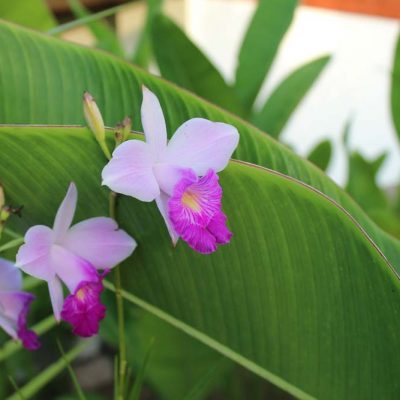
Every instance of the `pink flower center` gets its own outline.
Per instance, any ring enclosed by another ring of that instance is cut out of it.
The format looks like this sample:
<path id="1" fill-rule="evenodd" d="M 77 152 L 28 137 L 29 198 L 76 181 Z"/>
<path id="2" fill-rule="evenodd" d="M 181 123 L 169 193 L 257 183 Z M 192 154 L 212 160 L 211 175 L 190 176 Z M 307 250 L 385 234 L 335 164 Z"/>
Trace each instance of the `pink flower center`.
<path id="1" fill-rule="evenodd" d="M 198 178 L 192 170 L 186 170 L 182 175 L 181 179 L 175 186 L 171 197 L 168 203 L 168 211 L 169 217 L 178 235 L 189 244 L 192 248 L 201 253 L 209 253 L 214 252 L 219 244 L 225 244 L 229 242 L 232 234 L 228 229 L 226 225 L 226 217 L 222 210 L 222 189 L 218 182 L 218 176 L 213 170 L 209 170 L 205 176 Z"/>
<path id="2" fill-rule="evenodd" d="M 105 306 L 101 303 L 101 294 L 104 288 L 102 282 L 104 275 L 98 275 L 98 280 L 94 281 L 84 281 L 79 284 L 74 293 L 69 295 L 65 300 L 61 314 L 62 319 L 70 323 L 73 327 L 73 333 L 83 337 L 89 337 L 98 333 L 99 327 L 99 323 L 105 316 L 106 310 Z"/>

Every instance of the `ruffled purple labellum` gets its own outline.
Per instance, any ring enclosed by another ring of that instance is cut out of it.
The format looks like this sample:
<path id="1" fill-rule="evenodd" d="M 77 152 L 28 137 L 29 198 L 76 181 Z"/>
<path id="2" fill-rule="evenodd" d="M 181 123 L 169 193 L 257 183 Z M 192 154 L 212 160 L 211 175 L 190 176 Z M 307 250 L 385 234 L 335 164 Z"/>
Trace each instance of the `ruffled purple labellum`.
<path id="1" fill-rule="evenodd" d="M 31 330 L 27 329 L 27 318 L 31 302 L 34 300 L 34 296 L 28 293 L 24 294 L 26 295 L 23 304 L 22 309 L 19 315 L 17 323 L 17 335 L 20 340 L 25 348 L 29 350 L 35 350 L 40 347 L 40 343 L 36 334 L 36 333 Z"/>
<path id="2" fill-rule="evenodd" d="M 74 293 L 69 295 L 65 300 L 61 314 L 62 319 L 70 323 L 73 327 L 73 333 L 83 337 L 89 337 L 98 333 L 99 327 L 99 322 L 106 316 L 106 307 L 101 302 L 100 296 L 104 288 L 102 282 L 104 274 L 99 276 L 98 280 L 94 282 L 86 281 L 79 284 Z"/>
<path id="3" fill-rule="evenodd" d="M 222 189 L 218 182 L 218 175 L 210 168 L 204 177 L 198 178 L 192 170 L 187 170 L 182 173 L 182 178 L 175 186 L 171 197 L 168 202 L 168 214 L 175 230 L 194 250 L 204 254 L 208 254 L 216 251 L 217 245 L 226 244 L 230 241 L 232 234 L 228 229 L 226 225 L 226 217 L 222 210 Z"/>
<path id="4" fill-rule="evenodd" d="M 0 258 L 0 325 L 12 338 L 21 340 L 24 347 L 30 350 L 34 350 L 40 347 L 37 334 L 27 328 L 27 321 L 30 305 L 34 298 L 32 294 L 22 291 L 22 276 L 20 271 L 10 262 Z"/>

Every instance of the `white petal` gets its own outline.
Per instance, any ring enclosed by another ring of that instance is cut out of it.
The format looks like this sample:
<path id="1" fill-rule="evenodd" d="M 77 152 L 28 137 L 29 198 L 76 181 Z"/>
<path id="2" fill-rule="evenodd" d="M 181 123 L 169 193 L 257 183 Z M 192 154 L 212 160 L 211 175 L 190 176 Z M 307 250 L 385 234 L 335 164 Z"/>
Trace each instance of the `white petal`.
<path id="1" fill-rule="evenodd" d="M 153 169 L 155 176 L 160 187 L 161 191 L 169 195 L 172 195 L 173 190 L 175 186 L 182 177 L 182 172 L 186 170 L 181 167 L 163 163 L 159 163 L 154 166 Z"/>
<path id="2" fill-rule="evenodd" d="M 159 194 L 160 189 L 154 175 L 152 167 L 154 162 L 154 157 L 149 146 L 144 142 L 137 140 L 130 140 L 121 144 L 114 152 L 112 158 L 102 171 L 102 184 L 107 186 L 115 192 L 134 197 L 142 201 L 153 201 Z"/>
<path id="3" fill-rule="evenodd" d="M 102 217 L 88 219 L 73 226 L 67 234 L 62 246 L 80 257 L 90 262 L 95 268 L 102 269 L 108 269 L 117 265 L 132 254 L 136 246 L 136 242 L 124 231 L 119 229 L 115 221 L 110 218 Z"/>
<path id="4" fill-rule="evenodd" d="M 237 147 L 239 139 L 239 135 L 237 129 L 230 125 L 224 123 L 214 122 L 200 118 L 195 118 L 186 122 L 178 128 L 168 145 L 167 150 L 162 161 L 183 167 L 193 169 L 197 175 L 204 176 L 209 169 L 219 172 L 225 168 L 233 152 Z"/>
<path id="5" fill-rule="evenodd" d="M 4 259 L 0 258 L 0 291 L 20 291 L 22 287 L 22 275 L 20 270 L 12 263 Z"/>
<path id="6" fill-rule="evenodd" d="M 98 274 L 95 268 L 88 261 L 83 259 L 70 251 L 58 245 L 54 245 L 51 254 L 51 263 L 57 275 L 67 286 L 70 292 L 74 292 L 77 287 L 81 282 L 86 281 L 90 282 L 98 279 Z"/>
<path id="7" fill-rule="evenodd" d="M 37 225 L 29 229 L 25 235 L 25 244 L 20 247 L 16 257 L 16 266 L 18 267 L 28 274 L 40 279 L 46 280 L 47 281 L 53 278 L 55 274 L 50 262 L 50 254 L 53 243 L 53 231 L 48 227 L 41 225 Z"/>
<path id="8" fill-rule="evenodd" d="M 77 201 L 77 189 L 74 183 L 71 183 L 69 187 L 66 195 L 57 212 L 55 219 L 53 228 L 54 236 L 55 241 L 61 240 L 63 236 L 71 225 L 74 215 L 76 207 Z"/>
<path id="9" fill-rule="evenodd" d="M 141 110 L 141 117 L 146 141 L 150 146 L 156 157 L 159 157 L 165 150 L 167 143 L 167 134 L 165 121 L 162 109 L 158 100 L 154 93 L 147 88 L 143 86 L 143 100 Z"/>
<path id="10" fill-rule="evenodd" d="M 62 285 L 60 280 L 55 276 L 54 278 L 48 281 L 48 285 L 53 312 L 56 320 L 59 321 L 61 320 L 61 312 L 63 305 L 64 299 L 63 294 L 63 290 Z"/>
<path id="11" fill-rule="evenodd" d="M 168 216 L 168 202 L 169 196 L 162 192 L 161 192 L 160 196 L 156 198 L 156 203 L 159 210 L 163 217 L 173 244 L 174 246 L 177 244 L 179 237 L 175 231 L 175 230 Z"/>

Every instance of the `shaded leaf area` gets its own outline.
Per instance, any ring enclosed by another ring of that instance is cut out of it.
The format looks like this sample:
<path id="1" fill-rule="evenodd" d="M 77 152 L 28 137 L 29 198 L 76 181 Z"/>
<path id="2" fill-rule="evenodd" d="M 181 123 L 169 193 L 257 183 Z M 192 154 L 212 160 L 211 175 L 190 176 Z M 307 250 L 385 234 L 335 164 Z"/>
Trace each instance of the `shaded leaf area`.
<path id="1" fill-rule="evenodd" d="M 400 213 L 395 208 L 394 199 L 390 199 L 388 193 L 377 185 L 377 174 L 379 170 L 386 158 L 386 153 L 373 160 L 367 160 L 359 152 L 354 152 L 349 155 L 349 172 L 348 181 L 346 185 L 346 190 L 360 205 L 373 220 L 380 226 L 388 232 L 397 237 L 400 237 Z"/>
<path id="2" fill-rule="evenodd" d="M 232 87 L 229 86 L 216 68 L 209 60 L 190 40 L 180 28 L 167 17 L 159 14 L 155 19 L 152 29 L 152 39 L 154 54 L 161 73 L 163 77 L 224 108 L 237 114 L 243 114 L 241 105 Z"/>
<path id="3" fill-rule="evenodd" d="M 281 42 L 292 20 L 298 0 L 260 0 L 259 4 L 252 18 L 242 43 L 238 58 L 235 87 L 239 97 L 246 110 L 251 110 L 255 99 L 272 65 L 279 48 Z"/>
<path id="4" fill-rule="evenodd" d="M 202 398 L 215 388 L 218 383 L 232 368 L 232 363 L 215 351 L 184 333 L 156 317 L 133 306 L 126 308 L 126 327 L 128 366 L 132 368 L 134 377 L 140 371 L 150 345 L 154 341 L 145 373 L 145 382 L 163 399 L 182 399 L 202 378 L 207 372 L 211 366 L 221 362 L 221 369 L 199 391 L 198 397 Z M 104 296 L 108 310 L 107 318 L 102 322 L 100 334 L 106 342 L 114 346 L 118 346 L 118 336 L 116 314 L 114 303 L 114 293 L 106 292 Z"/>
<path id="5" fill-rule="evenodd" d="M 332 144 L 330 140 L 324 140 L 316 145 L 311 151 L 307 158 L 311 162 L 325 172 L 330 163 L 332 155 Z"/>
<path id="6" fill-rule="evenodd" d="M 87 89 L 95 96 L 107 125 L 113 126 L 127 115 L 133 117 L 133 129 L 142 130 L 140 122 L 141 85 L 145 84 L 158 95 L 164 111 L 169 135 L 182 123 L 191 117 L 203 117 L 216 121 L 227 122 L 237 127 L 241 136 L 239 146 L 234 155 L 235 158 L 261 165 L 283 173 L 311 185 L 337 201 L 351 213 L 374 240 L 393 264 L 399 268 L 400 260 L 399 242 L 378 228 L 349 196 L 318 169 L 253 126 L 213 105 L 167 82 L 112 56 L 90 49 L 64 42 L 6 23 L 0 23 L 0 95 L 3 100 L 0 104 L 0 123 L 67 124 L 82 124 L 84 120 L 81 103 L 82 93 Z"/>
<path id="7" fill-rule="evenodd" d="M 304 97 L 314 84 L 330 60 L 330 56 L 324 56 L 303 65 L 291 73 L 282 81 L 278 85 L 267 99 L 261 110 L 252 118 L 252 122 L 261 129 L 277 139 L 290 118 Z"/>
<path id="8" fill-rule="evenodd" d="M 122 227 L 135 237 L 139 244 L 137 251 L 122 267 L 124 288 L 200 333 L 197 337 L 206 344 L 299 398 L 397 399 L 400 392 L 398 353 L 400 345 L 397 336 L 400 326 L 399 278 L 376 247 L 348 214 L 330 199 L 313 189 L 277 172 L 233 161 L 221 175 L 221 184 L 224 190 L 224 205 L 234 237 L 231 243 L 209 256 L 197 254 L 181 241 L 175 249 L 155 205 L 123 197 L 118 204 L 118 216 Z M 0 131 L 0 147 L 2 151 L 0 175 L 11 202 L 27 204 L 23 220 L 13 220 L 13 228 L 21 232 L 33 223 L 51 224 L 60 200 L 71 180 L 76 182 L 80 194 L 76 220 L 107 214 L 107 189 L 100 187 L 100 172 L 105 162 L 95 140 L 84 128 L 2 127 Z"/>
<path id="9" fill-rule="evenodd" d="M 46 0 L 4 0 L 0 2 L 0 18 L 28 27 L 43 31 L 47 30 L 56 25 L 56 21 L 48 7 Z"/>

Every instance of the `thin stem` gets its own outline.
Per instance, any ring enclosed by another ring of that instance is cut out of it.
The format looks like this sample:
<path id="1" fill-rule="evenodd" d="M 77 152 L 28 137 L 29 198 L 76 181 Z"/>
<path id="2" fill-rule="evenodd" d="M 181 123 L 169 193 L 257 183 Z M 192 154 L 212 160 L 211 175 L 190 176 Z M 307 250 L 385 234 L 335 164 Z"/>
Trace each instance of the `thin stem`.
<path id="1" fill-rule="evenodd" d="M 104 154 L 109 161 L 111 158 L 111 154 L 109 149 L 105 141 L 98 141 L 99 144 Z"/>
<path id="2" fill-rule="evenodd" d="M 86 17 L 80 18 L 76 20 L 60 25 L 46 32 L 49 35 L 57 35 L 64 32 L 80 26 L 88 24 L 88 23 L 96 21 L 112 15 L 126 8 L 127 4 L 122 4 L 124 5 L 119 5 L 97 13 L 96 14 L 92 14 Z"/>
<path id="3" fill-rule="evenodd" d="M 114 271 L 114 282 L 116 299 L 117 309 L 118 326 L 119 346 L 119 366 L 118 373 L 119 371 L 118 394 L 117 400 L 123 400 L 124 395 L 125 379 L 127 363 L 126 358 L 125 326 L 124 323 L 124 309 L 122 293 L 122 288 L 121 279 L 120 268 L 121 267 L 117 266 Z M 110 217 L 116 220 L 116 212 L 117 194 L 111 191 L 109 195 L 109 213 Z"/>
<path id="4" fill-rule="evenodd" d="M 7 250 L 18 246 L 24 242 L 24 238 L 17 238 L 8 242 L 1 246 L 0 247 L 0 253 Z"/>

